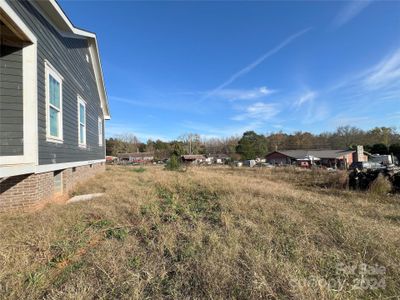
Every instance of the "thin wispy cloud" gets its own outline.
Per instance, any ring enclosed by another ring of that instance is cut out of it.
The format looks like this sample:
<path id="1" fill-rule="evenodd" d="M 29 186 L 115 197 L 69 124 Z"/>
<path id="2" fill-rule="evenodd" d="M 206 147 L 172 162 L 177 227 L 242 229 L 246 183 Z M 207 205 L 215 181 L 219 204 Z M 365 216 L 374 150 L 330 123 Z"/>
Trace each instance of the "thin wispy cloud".
<path id="1" fill-rule="evenodd" d="M 232 75 L 224 82 L 202 98 L 201 101 L 215 94 L 222 90 L 242 76 L 248 73 L 266 60 L 266 59 L 275 54 L 288 45 L 298 38 L 306 33 L 311 30 L 311 27 L 302 30 L 288 37 L 283 41 L 273 48 L 268 51 L 256 60 Z"/>
<path id="2" fill-rule="evenodd" d="M 338 14 L 333 21 L 333 26 L 334 28 L 338 28 L 344 25 L 349 22 L 358 15 L 367 7 L 374 1 L 370 0 L 353 0 L 346 4 L 343 8 Z"/>
<path id="3" fill-rule="evenodd" d="M 214 96 L 233 101 L 238 100 L 253 100 L 265 97 L 275 92 L 275 91 L 270 89 L 265 86 L 260 87 L 252 89 L 222 89 L 218 91 L 213 94 Z"/>
<path id="4" fill-rule="evenodd" d="M 295 107 L 300 107 L 309 102 L 311 102 L 316 98 L 317 94 L 315 91 L 307 91 L 306 93 L 300 96 L 298 100 L 295 101 Z"/>
<path id="5" fill-rule="evenodd" d="M 145 141 L 149 139 L 156 140 L 160 139 L 161 140 L 165 141 L 169 140 L 170 137 L 154 134 L 149 132 L 143 131 L 140 129 L 140 125 L 136 124 L 137 125 L 131 125 L 127 126 L 127 124 L 121 123 L 106 123 L 106 133 L 107 137 L 112 137 L 123 136 L 128 134 L 132 134 L 139 138 L 140 140 Z"/>
<path id="6" fill-rule="evenodd" d="M 392 113 L 388 113 L 387 115 L 387 118 L 391 119 L 400 120 L 400 111 L 397 112 Z"/>
<path id="7" fill-rule="evenodd" d="M 160 101 L 148 100 L 150 99 L 137 100 L 129 98 L 123 97 L 114 96 L 110 96 L 108 97 L 112 105 L 113 102 L 117 102 L 129 105 L 129 106 L 138 107 L 155 109 L 173 111 L 180 110 L 178 111 L 183 111 L 187 110 L 184 106 L 180 105 L 179 104 L 176 100 L 172 103 L 170 102 L 166 102 L 160 103 Z"/>
<path id="8" fill-rule="evenodd" d="M 273 103 L 268 103 L 258 102 L 248 106 L 244 109 L 244 113 L 239 114 L 233 117 L 232 119 L 236 121 L 242 121 L 251 119 L 261 121 L 266 121 L 270 119 L 276 115 L 280 112 L 277 105 Z"/>
<path id="9" fill-rule="evenodd" d="M 391 52 L 378 62 L 367 68 L 349 76 L 345 76 L 340 82 L 327 89 L 322 89 L 318 91 L 318 98 L 324 99 L 325 103 L 325 109 L 318 100 L 318 104 L 314 101 L 309 101 L 308 105 L 304 107 L 306 115 L 305 119 L 305 123 L 315 122 L 328 120 L 332 126 L 337 126 L 345 124 L 356 124 L 361 125 L 372 124 L 377 120 L 370 117 L 371 110 L 378 110 L 384 105 L 391 106 L 396 105 L 400 96 L 400 47 Z M 333 116 L 333 111 L 329 111 L 328 102 L 333 103 L 340 100 L 340 110 L 345 111 Z M 394 114 L 389 118 L 394 119 Z M 304 99 L 308 98 L 306 93 Z M 355 106 L 358 109 L 354 110 Z"/>
<path id="10" fill-rule="evenodd" d="M 133 105 L 146 106 L 152 105 L 147 103 L 146 103 L 142 101 L 139 101 L 128 98 L 121 97 L 115 96 L 109 96 L 109 98 L 110 100 L 125 103 Z"/>
<path id="11" fill-rule="evenodd" d="M 346 103 L 352 105 L 370 100 L 374 102 L 379 101 L 391 101 L 400 98 L 400 47 L 399 47 L 377 63 L 362 71 L 347 77 L 333 87 L 326 91 L 325 94 L 335 95 L 346 101 Z"/>
<path id="12" fill-rule="evenodd" d="M 360 116 L 348 116 L 344 114 L 339 114 L 330 120 L 330 123 L 333 128 L 334 127 L 352 124 L 364 125 L 372 120 L 371 119 L 370 117 Z"/>
<path id="13" fill-rule="evenodd" d="M 215 137 L 222 137 L 239 136 L 243 134 L 244 132 L 254 130 L 258 130 L 263 127 L 263 122 L 257 121 L 256 119 L 245 124 L 232 125 L 222 126 L 211 126 L 208 124 L 190 121 L 184 122 L 183 126 L 189 129 L 205 132 L 205 134 Z"/>
<path id="14" fill-rule="evenodd" d="M 302 121 L 303 124 L 311 124 L 319 122 L 324 121 L 328 118 L 330 114 L 330 110 L 328 106 L 325 102 L 321 102 L 317 103 L 312 102 L 308 107 L 305 116 Z"/>
<path id="15" fill-rule="evenodd" d="M 370 89 L 377 89 L 395 85 L 399 88 L 400 78 L 400 48 L 393 53 L 385 58 L 375 66 L 370 69 L 364 81 L 365 86 Z"/>
<path id="16" fill-rule="evenodd" d="M 196 99 L 203 99 L 212 93 L 213 97 L 220 98 L 226 100 L 232 101 L 239 100 L 253 100 L 265 97 L 277 92 L 276 90 L 271 89 L 266 86 L 262 86 L 249 89 L 233 89 L 227 88 L 221 89 L 217 91 L 181 91 L 175 94 L 182 96 L 189 97 Z"/>

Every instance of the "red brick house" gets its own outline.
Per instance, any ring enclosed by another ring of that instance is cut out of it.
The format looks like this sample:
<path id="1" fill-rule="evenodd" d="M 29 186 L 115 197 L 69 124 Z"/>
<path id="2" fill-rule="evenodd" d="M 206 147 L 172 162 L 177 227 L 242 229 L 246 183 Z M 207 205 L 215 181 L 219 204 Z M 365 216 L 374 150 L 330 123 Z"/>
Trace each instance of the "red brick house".
<path id="1" fill-rule="evenodd" d="M 348 168 L 355 158 L 356 150 L 283 150 L 281 151 L 275 151 L 270 153 L 266 155 L 266 161 L 271 164 L 278 165 L 296 165 L 304 167 L 309 167 L 312 165 L 316 165 L 334 168 L 342 168 L 340 169 Z"/>

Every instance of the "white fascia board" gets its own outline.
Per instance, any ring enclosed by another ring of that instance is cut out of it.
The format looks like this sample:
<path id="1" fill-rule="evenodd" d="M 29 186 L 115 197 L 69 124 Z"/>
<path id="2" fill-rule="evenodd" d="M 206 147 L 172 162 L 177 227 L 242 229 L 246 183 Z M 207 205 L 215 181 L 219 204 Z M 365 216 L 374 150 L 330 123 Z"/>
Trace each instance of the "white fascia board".
<path id="1" fill-rule="evenodd" d="M 11 166 L 5 167 L 0 167 L 0 178 L 28 174 L 50 172 L 69 168 L 82 166 L 99 163 L 105 162 L 105 159 L 100 159 L 98 160 L 81 161 L 75 162 L 61 163 L 42 165 L 35 165 L 37 166 L 31 164 Z"/>
<path id="2" fill-rule="evenodd" d="M 94 66 L 94 71 L 96 80 L 98 83 L 98 91 L 101 102 L 101 106 L 103 111 L 104 119 L 109 120 L 110 120 L 110 116 L 106 90 L 104 82 L 104 78 L 102 68 L 100 57 L 98 49 L 97 39 L 95 38 L 94 37 L 90 43 L 90 53 L 92 62 Z"/>

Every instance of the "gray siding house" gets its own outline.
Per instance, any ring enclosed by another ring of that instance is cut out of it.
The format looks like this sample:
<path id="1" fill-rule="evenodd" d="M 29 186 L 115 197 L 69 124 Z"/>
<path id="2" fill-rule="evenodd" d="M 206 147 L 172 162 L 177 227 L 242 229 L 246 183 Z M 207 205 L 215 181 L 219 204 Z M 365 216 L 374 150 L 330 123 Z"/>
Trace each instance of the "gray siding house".
<path id="1" fill-rule="evenodd" d="M 105 158 L 104 121 L 110 118 L 109 110 L 100 60 L 96 34 L 75 27 L 54 0 L 25 1 L 21 0 L 0 0 L 0 211 L 5 209 L 37 206 L 44 199 L 49 199 L 57 195 L 64 195 L 79 181 L 104 169 Z"/>

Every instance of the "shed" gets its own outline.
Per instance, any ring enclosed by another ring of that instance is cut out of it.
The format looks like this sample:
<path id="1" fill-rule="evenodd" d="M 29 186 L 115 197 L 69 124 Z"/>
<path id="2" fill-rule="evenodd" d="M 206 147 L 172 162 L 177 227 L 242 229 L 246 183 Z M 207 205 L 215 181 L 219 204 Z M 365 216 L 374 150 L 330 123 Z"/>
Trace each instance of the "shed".
<path id="1" fill-rule="evenodd" d="M 198 155 L 190 154 L 188 155 L 182 155 L 181 158 L 182 162 L 185 163 L 194 163 L 192 164 L 200 163 L 204 162 L 206 159 L 207 158 L 203 155 Z"/>
<path id="2" fill-rule="evenodd" d="M 154 154 L 151 152 L 139 152 L 135 153 L 122 153 L 117 155 L 120 161 L 137 162 L 135 163 L 144 162 L 149 162 L 153 161 L 154 157 Z"/>

